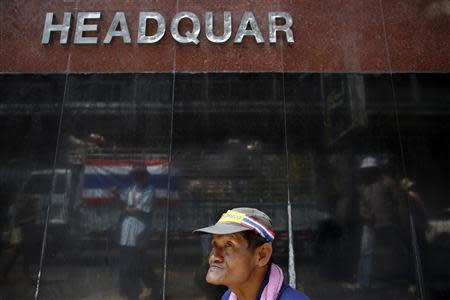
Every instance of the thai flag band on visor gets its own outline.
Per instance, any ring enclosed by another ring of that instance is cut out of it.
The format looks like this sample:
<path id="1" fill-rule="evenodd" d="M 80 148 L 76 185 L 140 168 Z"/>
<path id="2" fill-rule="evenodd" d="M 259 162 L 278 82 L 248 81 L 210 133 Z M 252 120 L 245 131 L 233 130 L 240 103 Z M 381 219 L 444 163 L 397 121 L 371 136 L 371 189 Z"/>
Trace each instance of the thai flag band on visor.
<path id="1" fill-rule="evenodd" d="M 234 211 L 229 210 L 223 214 L 221 218 L 219 219 L 218 223 L 236 223 L 242 225 L 251 229 L 264 238 L 269 242 L 273 241 L 275 237 L 275 233 L 268 229 L 263 225 L 255 219 L 248 216 L 246 214 Z"/>

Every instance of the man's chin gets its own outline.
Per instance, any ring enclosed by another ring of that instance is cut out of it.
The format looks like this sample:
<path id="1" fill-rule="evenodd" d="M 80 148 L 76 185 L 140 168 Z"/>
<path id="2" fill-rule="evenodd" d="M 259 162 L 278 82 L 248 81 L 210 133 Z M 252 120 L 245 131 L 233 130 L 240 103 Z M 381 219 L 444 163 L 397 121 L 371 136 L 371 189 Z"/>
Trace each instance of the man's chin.
<path id="1" fill-rule="evenodd" d="M 221 280 L 215 276 L 211 274 L 208 272 L 206 276 L 206 282 L 213 285 L 222 285 Z"/>

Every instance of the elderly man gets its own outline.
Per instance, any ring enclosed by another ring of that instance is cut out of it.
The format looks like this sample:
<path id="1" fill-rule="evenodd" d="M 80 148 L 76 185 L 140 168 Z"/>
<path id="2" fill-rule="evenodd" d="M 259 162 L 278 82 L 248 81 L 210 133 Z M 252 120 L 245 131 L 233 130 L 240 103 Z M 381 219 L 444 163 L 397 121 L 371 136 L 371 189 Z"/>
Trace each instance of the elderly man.
<path id="1" fill-rule="evenodd" d="M 222 300 L 308 300 L 307 296 L 300 292 L 293 289 L 283 282 L 283 273 L 280 267 L 272 262 L 272 242 L 275 237 L 272 227 L 271 219 L 264 213 L 254 208 L 235 208 L 225 213 L 215 225 L 199 229 L 193 232 L 212 234 L 212 248 L 209 258 L 209 269 L 206 276 L 206 281 L 211 284 L 218 285 L 225 285 L 230 289 L 222 296 Z"/>

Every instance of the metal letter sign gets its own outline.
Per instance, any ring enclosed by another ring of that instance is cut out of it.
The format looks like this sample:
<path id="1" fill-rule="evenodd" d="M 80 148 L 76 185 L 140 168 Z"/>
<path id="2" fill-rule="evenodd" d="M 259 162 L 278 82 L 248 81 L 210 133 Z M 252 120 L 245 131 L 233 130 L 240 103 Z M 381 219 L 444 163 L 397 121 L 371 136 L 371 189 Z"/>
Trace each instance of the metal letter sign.
<path id="1" fill-rule="evenodd" d="M 237 43 L 241 43 L 244 36 L 254 36 L 256 40 L 257 43 L 265 43 L 258 25 L 257 24 L 254 14 L 251 12 L 246 11 L 243 16 L 236 35 L 234 42 Z M 248 25 L 250 25 L 251 30 L 247 30 Z"/>
<path id="2" fill-rule="evenodd" d="M 53 31 L 60 31 L 60 44 L 67 44 L 69 30 L 70 28 L 71 13 L 68 12 L 64 13 L 64 15 L 63 24 L 59 25 L 55 24 L 53 24 L 53 13 L 51 12 L 46 14 L 46 16 L 43 33 L 42 39 L 42 43 L 47 45 L 50 41 L 50 33 Z"/>
<path id="3" fill-rule="evenodd" d="M 77 18 L 77 22 L 74 40 L 74 44 L 96 44 L 99 38 L 95 37 L 84 37 L 83 34 L 85 32 L 93 32 L 97 31 L 97 24 L 86 25 L 85 22 L 86 19 L 100 19 L 102 13 L 98 12 L 79 12 Z"/>
<path id="4" fill-rule="evenodd" d="M 200 18 L 192 12 L 186 11 L 176 14 L 170 22 L 170 30 L 172 38 L 180 44 L 193 44 L 198 45 L 200 42 L 199 37 L 201 30 Z M 136 44 L 153 44 L 158 42 L 164 37 L 166 30 L 166 20 L 159 12 L 152 11 L 139 13 L 138 27 L 136 29 Z M 103 22 L 96 24 L 91 20 L 98 20 L 102 17 L 100 12 L 78 12 L 76 19 L 74 38 L 74 44 L 98 44 L 99 39 L 96 35 L 99 24 L 104 27 Z M 267 13 L 268 38 L 269 44 L 277 43 L 277 37 L 284 36 L 288 44 L 294 44 L 293 25 L 293 18 L 288 12 L 276 11 Z M 228 11 L 223 11 L 223 28 L 214 28 L 214 14 L 210 11 L 206 11 L 204 17 L 205 34 L 207 41 L 217 44 L 228 42 L 232 35 L 232 13 Z M 240 44 L 245 37 L 253 37 L 256 43 L 260 44 L 265 42 L 255 15 L 250 11 L 244 11 L 234 38 L 234 43 Z M 60 32 L 60 44 L 67 44 L 71 23 L 71 13 L 65 11 L 62 24 L 53 24 L 54 12 L 47 12 L 45 20 L 41 44 L 50 44 L 52 32 Z M 122 38 L 124 44 L 132 44 L 132 39 L 127 22 L 126 14 L 120 11 L 115 14 L 103 39 L 102 44 L 110 44 L 114 37 Z M 183 33 L 179 32 L 180 22 L 184 19 L 188 19 L 192 24 L 192 29 Z M 156 33 L 147 33 L 148 19 L 156 22 Z"/>
<path id="5" fill-rule="evenodd" d="M 160 14 L 156 12 L 140 12 L 139 21 L 139 25 L 137 41 L 139 43 L 145 44 L 146 43 L 155 43 L 162 39 L 165 33 L 166 25 L 164 17 Z M 146 36 L 147 20 L 152 19 L 156 21 L 157 25 L 157 30 L 155 34 L 151 36 Z"/>
<path id="6" fill-rule="evenodd" d="M 116 12 L 115 16 L 111 24 L 104 40 L 104 44 L 108 44 L 111 43 L 112 37 L 122 37 L 124 43 L 131 43 L 131 39 L 126 20 L 125 16 L 123 12 Z M 118 26 L 119 24 L 120 26 L 120 31 L 116 30 Z"/>
<path id="7" fill-rule="evenodd" d="M 197 44 L 199 43 L 198 36 L 200 32 L 200 22 L 197 16 L 190 12 L 180 12 L 173 18 L 171 26 L 171 32 L 174 39 L 180 43 L 192 43 Z M 185 18 L 190 19 L 193 25 L 192 31 L 187 31 L 183 37 L 179 32 L 178 27 L 180 21 Z"/>
<path id="8" fill-rule="evenodd" d="M 294 43 L 293 33 L 291 29 L 293 23 L 292 18 L 290 15 L 284 12 L 269 12 L 268 17 L 269 15 L 269 39 L 270 43 L 276 43 L 276 32 L 279 31 L 284 31 L 286 35 L 287 42 L 290 44 Z M 282 25 L 276 25 L 276 20 L 278 19 L 284 19 L 285 21 L 286 22 Z"/>
<path id="9" fill-rule="evenodd" d="M 217 36 L 214 34 L 214 30 L 213 13 L 211 12 L 206 12 L 205 19 L 206 32 L 206 36 L 208 40 L 214 43 L 224 43 L 230 39 L 231 35 L 232 28 L 231 19 L 231 12 L 225 10 L 224 15 L 224 26 L 223 35 L 221 36 Z"/>

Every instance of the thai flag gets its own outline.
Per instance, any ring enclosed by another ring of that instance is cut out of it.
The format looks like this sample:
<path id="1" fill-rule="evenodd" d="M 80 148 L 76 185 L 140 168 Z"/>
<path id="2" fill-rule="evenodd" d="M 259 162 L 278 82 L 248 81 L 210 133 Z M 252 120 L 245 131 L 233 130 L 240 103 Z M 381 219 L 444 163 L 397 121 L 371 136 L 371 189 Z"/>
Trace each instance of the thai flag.
<path id="1" fill-rule="evenodd" d="M 146 165 L 148 171 L 151 175 L 149 180 L 151 185 L 155 188 L 155 203 L 160 203 L 168 196 L 169 164 L 167 160 L 126 160 L 88 159 L 85 164 L 84 175 L 84 183 L 82 195 L 84 205 L 89 207 L 106 205 L 117 201 L 112 194 L 112 190 L 115 186 L 120 190 L 126 189 L 134 183 L 130 175 L 133 165 L 142 164 Z M 178 194 L 176 190 L 178 183 L 178 170 L 172 166 L 171 171 L 171 199 L 178 199 Z"/>
<path id="2" fill-rule="evenodd" d="M 260 223 L 254 219 L 249 217 L 244 217 L 241 223 L 246 226 L 255 230 L 262 236 L 268 240 L 270 242 L 274 241 L 275 235 L 275 234 Z"/>

